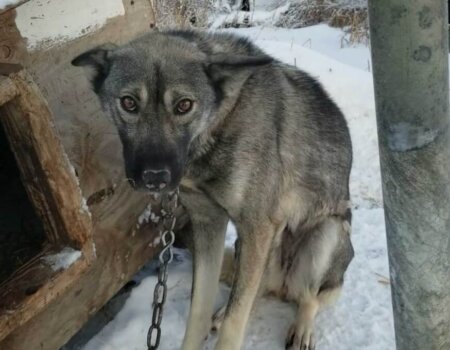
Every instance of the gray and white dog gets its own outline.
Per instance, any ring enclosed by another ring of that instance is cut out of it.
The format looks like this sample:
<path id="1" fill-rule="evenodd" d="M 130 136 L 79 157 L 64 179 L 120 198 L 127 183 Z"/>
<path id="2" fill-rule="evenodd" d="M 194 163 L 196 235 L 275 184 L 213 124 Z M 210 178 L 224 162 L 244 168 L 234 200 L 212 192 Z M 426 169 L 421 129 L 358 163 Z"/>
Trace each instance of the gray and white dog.
<path id="1" fill-rule="evenodd" d="M 92 83 L 104 109 L 116 125 L 123 145 L 126 172 L 135 188 L 156 192 L 172 191 L 180 185 L 180 199 L 190 218 L 191 242 L 194 263 L 191 307 L 182 349 L 187 350 L 200 350 L 209 332 L 224 254 L 224 241 L 227 224 L 230 219 L 238 230 L 238 240 L 235 263 L 222 265 L 234 266 L 231 295 L 225 310 L 217 312 L 212 324 L 220 328 L 216 350 L 235 350 L 241 348 L 253 303 L 258 294 L 271 293 L 298 304 L 297 318 L 287 333 L 286 349 L 315 349 L 314 322 L 319 309 L 338 295 L 342 285 L 344 274 L 353 256 L 350 238 L 349 177 L 352 160 L 351 142 L 346 122 L 342 114 L 317 81 L 302 71 L 273 59 L 246 39 L 227 34 L 175 30 L 150 33 L 118 48 L 108 45 L 91 50 L 74 59 L 73 64 L 92 68 Z"/>

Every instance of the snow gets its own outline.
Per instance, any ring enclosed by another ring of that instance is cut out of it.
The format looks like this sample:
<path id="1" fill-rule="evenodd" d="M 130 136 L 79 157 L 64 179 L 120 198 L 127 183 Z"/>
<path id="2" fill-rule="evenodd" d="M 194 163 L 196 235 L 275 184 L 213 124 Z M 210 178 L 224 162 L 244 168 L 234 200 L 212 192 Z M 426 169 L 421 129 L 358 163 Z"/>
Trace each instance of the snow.
<path id="1" fill-rule="evenodd" d="M 90 218 L 92 215 L 91 213 L 85 197 L 81 196 L 81 201 L 82 201 L 80 209 L 80 213 L 87 213 Z"/>
<path id="2" fill-rule="evenodd" d="M 51 267 L 53 271 L 58 271 L 62 269 L 66 269 L 72 265 L 76 261 L 81 257 L 81 252 L 73 249 L 69 247 L 67 247 L 62 250 L 56 254 L 47 256 L 42 259 Z"/>
<path id="3" fill-rule="evenodd" d="M 234 29 L 228 30 L 251 38 L 258 41 L 263 48 L 265 47 L 264 41 L 277 41 L 305 47 L 345 64 L 371 72 L 371 58 L 369 48 L 365 45 L 351 45 L 348 41 L 348 35 L 341 30 L 330 27 L 326 24 L 317 25 L 298 29 L 274 28 L 269 26 Z M 293 64 L 293 61 L 287 62 Z"/>
<path id="4" fill-rule="evenodd" d="M 78 176 L 74 166 L 73 165 L 65 152 L 63 154 L 70 173 L 72 175 L 76 182 L 78 191 L 80 195 L 81 201 L 79 211 L 81 214 L 85 213 L 90 217 L 92 217 L 86 198 L 83 196 Z"/>
<path id="5" fill-rule="evenodd" d="M 6 8 L 7 6 L 12 5 L 18 4 L 21 0 L 0 0 L 0 9 Z"/>
<path id="6" fill-rule="evenodd" d="M 346 273 L 343 294 L 336 304 L 323 311 L 317 318 L 318 349 L 323 350 L 394 350 L 395 348 L 386 243 L 382 203 L 373 86 L 368 47 L 361 45 L 346 47 L 341 46 L 342 31 L 319 25 L 313 27 L 293 30 L 266 28 L 233 29 L 237 33 L 251 37 L 262 49 L 287 63 L 294 64 L 308 72 L 319 80 L 346 115 L 352 136 L 354 151 L 354 164 L 351 176 L 351 187 L 353 210 L 352 240 L 355 248 L 355 257 Z M 146 336 L 150 321 L 153 290 L 156 281 L 155 272 L 157 264 L 156 259 L 135 276 L 140 283 L 132 292 L 124 307 L 115 318 L 85 345 L 84 350 L 146 349 Z M 168 297 L 163 319 L 161 349 L 166 350 L 179 349 L 184 333 L 190 300 L 191 274 L 191 257 L 186 251 L 176 250 L 175 258 L 170 267 Z M 243 350 L 261 349 L 284 350 L 284 339 L 288 328 L 295 316 L 295 306 L 270 298 L 263 298 L 257 301 L 250 320 Z M 222 284 L 216 307 L 225 303 L 230 289 Z M 227 245 L 233 244 L 236 233 L 233 225 L 228 226 Z M 209 336 L 206 349 L 212 349 L 216 336 Z"/>
<path id="7" fill-rule="evenodd" d="M 138 218 L 138 225 L 142 225 L 144 223 L 148 223 L 149 220 L 152 212 L 151 211 L 151 204 L 148 204 L 147 206 Z"/>
<path id="8" fill-rule="evenodd" d="M 281 15 L 286 12 L 289 8 L 288 3 L 271 11 L 259 10 L 255 10 L 250 12 L 246 11 L 236 11 L 229 13 L 218 15 L 211 25 L 212 29 L 220 28 L 228 24 L 237 23 L 241 24 L 250 23 L 253 25 L 261 25 L 273 23 L 278 21 Z"/>
<path id="9" fill-rule="evenodd" d="M 138 218 L 138 225 L 136 226 L 139 226 L 150 221 L 151 221 L 154 223 L 158 223 L 160 219 L 160 217 L 157 213 L 153 212 L 151 207 L 151 203 L 150 202 Z"/>

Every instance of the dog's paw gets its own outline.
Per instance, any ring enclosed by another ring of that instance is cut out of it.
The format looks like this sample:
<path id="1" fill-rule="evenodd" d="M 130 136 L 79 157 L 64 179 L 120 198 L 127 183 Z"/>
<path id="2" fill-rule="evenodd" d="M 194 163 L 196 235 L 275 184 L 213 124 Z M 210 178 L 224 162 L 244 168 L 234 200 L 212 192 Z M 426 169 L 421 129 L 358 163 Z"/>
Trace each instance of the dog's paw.
<path id="1" fill-rule="evenodd" d="M 226 308 L 226 306 L 223 306 L 216 311 L 212 318 L 211 331 L 211 332 L 215 333 L 215 332 L 219 331 L 224 319 Z"/>
<path id="2" fill-rule="evenodd" d="M 285 348 L 287 350 L 315 350 L 315 339 L 313 327 L 303 326 L 298 328 L 297 324 L 293 324 L 290 328 L 287 335 L 286 339 Z"/>

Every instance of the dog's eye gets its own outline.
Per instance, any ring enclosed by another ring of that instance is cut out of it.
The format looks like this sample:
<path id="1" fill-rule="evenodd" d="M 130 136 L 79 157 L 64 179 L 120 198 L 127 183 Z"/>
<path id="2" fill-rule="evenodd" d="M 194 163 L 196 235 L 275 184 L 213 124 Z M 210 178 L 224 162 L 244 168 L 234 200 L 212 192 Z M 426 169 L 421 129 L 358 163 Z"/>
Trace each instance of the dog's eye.
<path id="1" fill-rule="evenodd" d="M 183 99 L 177 103 L 175 112 L 178 114 L 184 114 L 190 111 L 191 110 L 194 102 L 188 99 Z"/>
<path id="2" fill-rule="evenodd" d="M 122 96 L 120 100 L 121 106 L 125 111 L 130 112 L 135 112 L 137 109 L 137 104 L 135 100 L 130 96 Z"/>

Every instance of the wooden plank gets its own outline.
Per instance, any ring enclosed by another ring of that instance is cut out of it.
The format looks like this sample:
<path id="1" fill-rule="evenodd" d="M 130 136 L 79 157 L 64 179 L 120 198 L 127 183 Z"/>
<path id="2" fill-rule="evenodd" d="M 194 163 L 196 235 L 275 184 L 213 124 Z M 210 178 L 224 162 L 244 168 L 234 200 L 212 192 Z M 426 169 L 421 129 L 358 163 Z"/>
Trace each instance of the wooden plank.
<path id="1" fill-rule="evenodd" d="M 48 259 L 58 252 L 48 247 L 40 254 L 21 268 L 9 279 L 0 285 L 0 339 L 5 338 L 10 332 L 24 324 L 39 313 L 48 306 L 48 304 L 61 294 L 66 292 L 73 284 L 77 282 L 82 275 L 88 268 L 90 262 L 93 258 L 92 246 L 87 246 L 78 259 L 66 269 L 60 269 L 55 271 L 49 263 Z"/>
<path id="2" fill-rule="evenodd" d="M 50 242 L 56 245 L 68 245 L 80 249 L 91 237 L 91 231 L 90 214 L 86 208 L 75 174 L 62 146 L 61 142 L 53 125 L 51 113 L 47 104 L 32 79 L 24 72 L 11 74 L 10 79 L 20 93 L 19 96 L 3 107 L 1 120 L 22 174 L 22 180 L 29 195 L 43 223 Z"/>
<path id="3" fill-rule="evenodd" d="M 18 91 L 14 83 L 10 79 L 6 77 L 0 76 L 0 106 L 11 100 L 18 95 Z"/>

